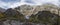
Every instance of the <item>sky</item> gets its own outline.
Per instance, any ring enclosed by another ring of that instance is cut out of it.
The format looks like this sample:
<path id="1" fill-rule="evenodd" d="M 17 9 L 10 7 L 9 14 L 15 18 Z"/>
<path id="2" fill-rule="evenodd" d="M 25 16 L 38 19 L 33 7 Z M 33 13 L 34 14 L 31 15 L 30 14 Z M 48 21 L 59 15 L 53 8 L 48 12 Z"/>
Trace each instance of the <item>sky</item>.
<path id="1" fill-rule="evenodd" d="M 59 5 L 60 3 L 60 1 L 58 0 L 0 0 L 0 7 L 5 8 L 3 9 L 13 8 L 19 6 L 26 4 L 31 5 L 41 5 L 45 3 L 53 3 L 51 4 Z"/>

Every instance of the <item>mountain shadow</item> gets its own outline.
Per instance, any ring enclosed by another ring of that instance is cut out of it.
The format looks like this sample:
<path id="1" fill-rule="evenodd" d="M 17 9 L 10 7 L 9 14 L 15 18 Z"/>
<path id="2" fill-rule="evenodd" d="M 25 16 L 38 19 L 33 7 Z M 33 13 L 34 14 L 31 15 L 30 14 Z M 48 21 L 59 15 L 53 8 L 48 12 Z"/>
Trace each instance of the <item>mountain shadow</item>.
<path id="1" fill-rule="evenodd" d="M 5 17 L 10 20 L 17 20 L 24 21 L 25 20 L 24 15 L 17 11 L 11 8 L 7 9 L 4 13 L 5 13 Z"/>
<path id="2" fill-rule="evenodd" d="M 47 24 L 52 25 L 57 25 L 58 16 L 59 17 L 60 17 L 58 14 L 51 13 L 50 11 L 39 11 L 38 13 L 34 15 L 32 14 L 30 17 L 30 22 L 37 23 L 42 23 L 46 25 L 49 25 Z M 59 19 L 59 20 L 60 20 L 60 19 Z"/>

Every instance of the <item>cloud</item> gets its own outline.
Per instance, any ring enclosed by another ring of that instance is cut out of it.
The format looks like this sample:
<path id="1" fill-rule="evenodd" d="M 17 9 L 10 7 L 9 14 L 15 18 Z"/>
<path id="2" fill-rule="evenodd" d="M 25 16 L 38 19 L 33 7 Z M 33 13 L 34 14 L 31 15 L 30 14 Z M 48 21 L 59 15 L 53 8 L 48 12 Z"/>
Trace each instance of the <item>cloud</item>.
<path id="1" fill-rule="evenodd" d="M 4 1 L 4 2 L 1 0 L 0 0 L 0 4 L 1 2 L 0 7 L 1 7 L 5 9 L 12 8 L 22 5 L 27 4 L 33 5 L 24 1 L 26 1 L 27 0 L 22 0 L 18 2 L 12 2 Z M 8 3 L 7 4 L 7 2 L 8 2 Z"/>
<path id="2" fill-rule="evenodd" d="M 58 4 L 59 2 L 59 0 L 32 0 L 37 4 L 49 3 Z"/>
<path id="3" fill-rule="evenodd" d="M 36 3 L 31 0 L 25 0 L 26 4 L 27 3 L 35 4 Z"/>
<path id="4" fill-rule="evenodd" d="M 58 5 L 59 4 L 59 0 L 12 0 L 14 1 L 10 0 L 11 1 L 5 0 L 0 0 L 0 4 L 1 2 L 0 7 L 1 7 L 5 9 L 12 8 L 22 5 L 26 4 L 29 5 L 42 5 L 44 3 L 52 3 Z"/>
<path id="5" fill-rule="evenodd" d="M 7 1 L 7 2 L 3 2 L 2 0 L 0 0 L 0 2 L 1 4 L 0 4 L 0 7 L 5 8 L 5 9 L 12 8 L 12 7 L 14 8 L 14 7 L 16 7 L 20 5 L 20 1 L 19 2 L 9 2 Z M 8 2 L 8 3 L 7 2 Z"/>
<path id="6" fill-rule="evenodd" d="M 22 0 L 0 0 L 7 3 L 10 2 L 20 2 Z"/>

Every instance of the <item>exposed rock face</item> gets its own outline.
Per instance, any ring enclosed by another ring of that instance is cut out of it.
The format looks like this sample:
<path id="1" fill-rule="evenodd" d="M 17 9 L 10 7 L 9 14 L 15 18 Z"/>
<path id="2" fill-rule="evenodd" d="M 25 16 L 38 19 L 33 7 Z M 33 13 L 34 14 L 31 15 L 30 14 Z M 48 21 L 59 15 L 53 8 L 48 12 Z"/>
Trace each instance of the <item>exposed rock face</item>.
<path id="1" fill-rule="evenodd" d="M 33 11 L 33 7 L 29 5 L 22 5 L 21 7 L 20 5 L 20 10 L 19 11 L 24 15 L 31 15 Z"/>
<path id="2" fill-rule="evenodd" d="M 55 5 L 51 4 L 44 4 L 46 5 L 38 6 L 34 6 L 26 5 L 22 5 L 14 9 L 20 12 L 24 15 L 28 15 L 31 16 L 31 14 L 36 14 L 40 11 L 50 11 L 52 13 L 58 14 L 58 9 L 60 8 Z"/>

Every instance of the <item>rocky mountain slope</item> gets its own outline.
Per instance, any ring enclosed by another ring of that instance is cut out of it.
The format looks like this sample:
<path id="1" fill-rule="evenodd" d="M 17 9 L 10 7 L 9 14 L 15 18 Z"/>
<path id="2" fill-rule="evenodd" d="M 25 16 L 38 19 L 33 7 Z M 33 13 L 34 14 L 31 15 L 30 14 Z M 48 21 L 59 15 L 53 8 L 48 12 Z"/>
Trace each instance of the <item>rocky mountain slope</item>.
<path id="1" fill-rule="evenodd" d="M 22 5 L 17 8 L 14 9 L 20 12 L 24 15 L 29 15 L 38 13 L 40 11 L 50 11 L 52 13 L 58 14 L 58 11 L 59 7 L 55 5 L 51 4 L 43 4 L 45 5 L 40 5 L 42 6 L 38 5 L 33 6 L 27 5 Z"/>
<path id="2" fill-rule="evenodd" d="M 60 15 L 60 10 L 57 10 L 60 8 L 58 6 L 51 4 L 45 4 L 41 5 L 33 5 L 35 6 L 27 5 L 22 5 L 15 8 L 10 8 L 8 9 L 4 12 L 0 14 L 0 25 L 60 25 L 59 22 L 60 24 L 60 18 L 59 13 Z"/>

